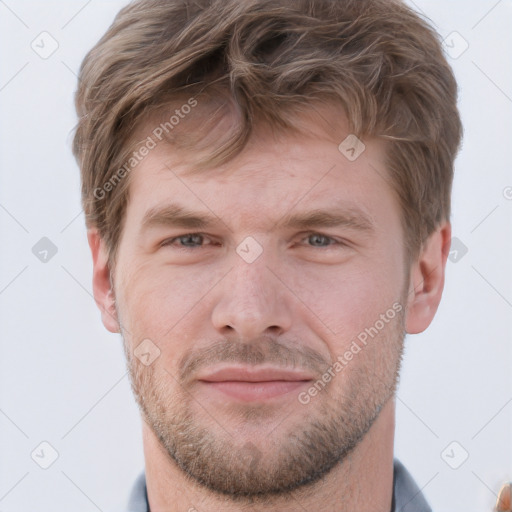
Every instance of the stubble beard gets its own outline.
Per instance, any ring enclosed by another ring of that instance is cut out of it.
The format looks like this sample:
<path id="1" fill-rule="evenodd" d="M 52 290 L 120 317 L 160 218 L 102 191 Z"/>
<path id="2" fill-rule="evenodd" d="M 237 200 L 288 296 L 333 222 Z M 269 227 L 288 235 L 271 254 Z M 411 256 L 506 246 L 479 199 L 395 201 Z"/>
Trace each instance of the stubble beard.
<path id="1" fill-rule="evenodd" d="M 237 438 L 229 428 L 235 420 L 237 425 L 264 420 L 269 411 L 264 407 L 240 406 L 238 416 L 221 417 L 217 411 L 206 403 L 201 405 L 191 392 L 166 370 L 156 364 L 146 367 L 133 357 L 124 343 L 132 389 L 145 421 L 152 430 L 172 463 L 176 464 L 189 478 L 215 494 L 227 496 L 234 501 L 250 503 L 264 503 L 315 483 L 344 461 L 360 442 L 378 417 L 381 410 L 396 391 L 402 359 L 405 332 L 403 310 L 384 331 L 383 336 L 376 337 L 355 357 L 362 357 L 360 365 L 353 369 L 350 364 L 343 370 L 345 379 L 343 389 L 336 389 L 337 377 L 306 405 L 300 404 L 293 393 L 291 402 L 281 409 L 282 420 L 262 443 L 249 438 Z M 383 344 L 389 349 L 382 375 L 375 375 L 375 344 Z M 264 345 L 246 346 L 242 350 L 244 362 L 253 349 L 255 358 L 265 359 Z M 301 413 L 287 422 L 287 414 L 296 409 Z M 233 354 L 233 341 L 230 349 Z"/>

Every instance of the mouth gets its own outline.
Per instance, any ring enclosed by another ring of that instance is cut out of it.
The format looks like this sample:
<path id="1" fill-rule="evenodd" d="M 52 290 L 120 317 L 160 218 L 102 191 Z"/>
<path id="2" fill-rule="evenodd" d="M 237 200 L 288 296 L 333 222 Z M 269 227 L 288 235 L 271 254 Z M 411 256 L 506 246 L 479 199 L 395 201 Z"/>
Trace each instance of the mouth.
<path id="1" fill-rule="evenodd" d="M 312 375 L 306 372 L 280 368 L 259 368 L 237 366 L 239 367 L 225 367 L 200 375 L 197 379 L 204 389 L 210 392 L 220 394 L 226 397 L 243 401 L 261 401 L 284 396 L 292 391 L 296 391 L 310 383 L 313 379 Z"/>

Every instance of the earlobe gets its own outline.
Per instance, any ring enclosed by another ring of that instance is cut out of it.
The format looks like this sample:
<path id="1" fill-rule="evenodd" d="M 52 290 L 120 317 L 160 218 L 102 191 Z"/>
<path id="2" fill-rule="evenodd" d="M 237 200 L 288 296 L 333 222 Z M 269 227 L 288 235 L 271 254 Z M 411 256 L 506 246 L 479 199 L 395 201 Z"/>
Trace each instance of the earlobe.
<path id="1" fill-rule="evenodd" d="M 120 332 L 115 303 L 114 292 L 111 285 L 111 273 L 108 264 L 108 255 L 104 241 L 100 236 L 96 228 L 90 228 L 87 232 L 87 236 L 93 259 L 93 294 L 96 303 L 101 312 L 103 324 L 107 330 L 113 333 Z"/>
<path id="2" fill-rule="evenodd" d="M 424 244 L 416 261 L 411 265 L 409 290 L 407 301 L 406 332 L 410 334 L 416 334 L 424 331 L 432 322 L 440 302 L 444 286 L 445 268 L 451 242 L 451 226 L 449 222 L 445 221 L 431 234 Z"/>

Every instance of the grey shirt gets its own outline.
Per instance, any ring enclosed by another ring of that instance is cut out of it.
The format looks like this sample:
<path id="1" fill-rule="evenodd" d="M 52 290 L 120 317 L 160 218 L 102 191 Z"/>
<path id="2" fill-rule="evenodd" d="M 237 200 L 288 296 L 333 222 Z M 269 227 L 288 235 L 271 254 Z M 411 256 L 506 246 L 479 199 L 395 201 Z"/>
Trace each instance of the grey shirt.
<path id="1" fill-rule="evenodd" d="M 393 498 L 391 512 L 432 512 L 431 509 L 417 485 L 408 471 L 398 459 L 394 459 L 393 494 Z M 124 510 L 127 512 L 149 512 L 145 476 L 144 471 L 137 479 L 132 490 L 127 508 Z"/>

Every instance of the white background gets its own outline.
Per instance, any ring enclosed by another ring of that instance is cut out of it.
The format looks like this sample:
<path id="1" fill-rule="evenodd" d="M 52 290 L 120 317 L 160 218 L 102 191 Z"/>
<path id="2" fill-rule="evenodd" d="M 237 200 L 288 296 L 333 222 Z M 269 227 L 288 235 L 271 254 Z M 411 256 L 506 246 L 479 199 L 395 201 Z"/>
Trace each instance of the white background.
<path id="1" fill-rule="evenodd" d="M 139 416 L 130 390 L 119 336 L 105 331 L 91 293 L 92 268 L 79 199 L 79 173 L 69 148 L 76 119 L 73 106 L 77 70 L 85 54 L 105 31 L 124 1 L 26 1 L 0 0 L 0 131 L 0 224 L 1 230 L 0 273 L 0 512 L 110 511 L 125 500 L 134 479 L 143 466 Z M 398 399 L 395 454 L 408 467 L 436 512 L 491 512 L 501 483 L 512 479 L 512 243 L 512 175 L 510 165 L 512 96 L 511 47 L 512 1 L 416 0 L 414 6 L 432 20 L 443 38 L 448 36 L 453 57 L 469 46 L 458 58 L 450 58 L 460 86 L 460 104 L 465 130 L 464 146 L 457 160 L 453 199 L 453 233 L 469 251 L 456 262 L 448 261 L 446 287 L 437 316 L 426 333 L 408 338 Z M 42 441 L 48 441 L 60 454 L 50 469 L 41 469 L 30 456 Z M 30 43 L 46 30 L 58 43 L 58 50 L 45 60 L 33 51 Z M 56 245 L 58 253 L 45 264 L 35 257 L 31 248 L 44 236 Z M 452 469 L 440 454 L 451 442 L 447 459 L 455 466 L 466 451 L 470 457 L 457 469 Z"/>

